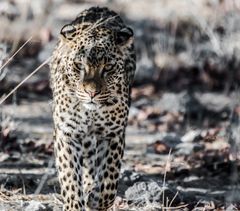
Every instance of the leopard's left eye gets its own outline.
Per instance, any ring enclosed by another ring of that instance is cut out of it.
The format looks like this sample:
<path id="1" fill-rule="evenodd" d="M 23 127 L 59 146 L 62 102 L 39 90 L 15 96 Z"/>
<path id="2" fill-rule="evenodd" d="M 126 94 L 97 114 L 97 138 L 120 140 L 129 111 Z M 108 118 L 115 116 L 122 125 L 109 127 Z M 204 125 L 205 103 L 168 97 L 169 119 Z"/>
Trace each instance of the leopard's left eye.
<path id="1" fill-rule="evenodd" d="M 103 68 L 101 73 L 102 77 L 106 77 L 108 75 L 112 72 L 113 72 L 113 66 L 115 65 L 108 63 L 110 64 L 105 64 Z"/>
<path id="2" fill-rule="evenodd" d="M 111 70 L 113 66 L 113 64 L 106 64 L 105 66 L 104 64 L 104 69 L 107 70 Z"/>

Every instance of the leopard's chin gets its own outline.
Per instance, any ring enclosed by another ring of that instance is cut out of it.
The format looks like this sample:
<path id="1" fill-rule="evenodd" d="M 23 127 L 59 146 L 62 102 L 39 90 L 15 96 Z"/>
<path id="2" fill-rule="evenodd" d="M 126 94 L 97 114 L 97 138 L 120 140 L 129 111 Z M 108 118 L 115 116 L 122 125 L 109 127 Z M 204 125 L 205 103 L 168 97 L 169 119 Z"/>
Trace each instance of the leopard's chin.
<path id="1" fill-rule="evenodd" d="M 99 106 L 99 105 L 93 102 L 89 102 L 87 103 L 83 103 L 83 105 L 86 109 L 91 110 L 95 110 L 100 107 Z"/>
<path id="2" fill-rule="evenodd" d="M 86 109 L 91 110 L 96 110 L 100 108 L 107 107 L 109 107 L 117 105 L 118 101 L 118 99 L 114 97 L 107 100 L 103 101 L 95 101 L 83 102 L 82 104 Z"/>

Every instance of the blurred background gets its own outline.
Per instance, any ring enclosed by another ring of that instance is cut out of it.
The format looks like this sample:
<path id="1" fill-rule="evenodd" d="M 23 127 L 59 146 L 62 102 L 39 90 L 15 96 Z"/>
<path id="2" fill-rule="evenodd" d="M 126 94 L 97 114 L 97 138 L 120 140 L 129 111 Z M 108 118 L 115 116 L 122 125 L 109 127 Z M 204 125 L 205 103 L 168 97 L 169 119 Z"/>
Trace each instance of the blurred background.
<path id="1" fill-rule="evenodd" d="M 240 210 L 240 179 L 239 174 L 240 164 L 239 160 L 240 126 L 239 122 L 240 112 L 240 95 L 239 91 L 240 79 L 240 0 L 234 0 L 78 0 L 0 0 L 0 100 L 50 57 L 56 43 L 59 32 L 63 25 L 70 22 L 83 10 L 93 6 L 106 6 L 118 12 L 128 25 L 133 28 L 135 35 L 135 46 L 137 54 L 137 69 L 132 94 L 133 103 L 130 111 L 126 142 L 126 147 L 118 196 L 114 210 Z M 8 211 L 13 210 L 61 210 L 59 187 L 54 166 L 52 132 L 51 101 L 51 92 L 49 86 L 49 68 L 47 63 L 4 102 L 0 107 L 0 210 Z"/>

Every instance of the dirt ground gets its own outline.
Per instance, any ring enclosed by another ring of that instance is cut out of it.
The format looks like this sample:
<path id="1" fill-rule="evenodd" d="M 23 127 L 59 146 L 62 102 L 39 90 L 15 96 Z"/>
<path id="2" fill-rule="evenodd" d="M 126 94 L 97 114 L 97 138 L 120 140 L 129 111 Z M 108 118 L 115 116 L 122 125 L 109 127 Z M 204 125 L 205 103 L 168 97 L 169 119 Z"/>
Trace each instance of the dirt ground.
<path id="1" fill-rule="evenodd" d="M 239 151 L 240 135 L 240 95 L 239 91 L 240 79 L 240 26 L 240 3 L 236 0 L 120 0 L 93 0 L 89 1 L 65 0 L 8 0 L 2 0 L 0 4 L 0 84 L 0 101 L 27 76 L 50 57 L 56 43 L 59 31 L 64 24 L 69 22 L 83 9 L 96 5 L 109 7 L 117 11 L 134 30 L 137 56 L 137 70 L 132 95 L 132 104 L 126 136 L 126 146 L 118 194 L 113 210 L 127 211 L 188 210 L 202 211 L 207 210 L 240 210 L 240 156 Z M 45 64 L 38 72 L 21 85 L 0 107 L 0 211 L 58 211 L 62 209 L 61 200 L 54 162 L 52 132 L 51 92 L 49 86 L 49 67 Z M 13 55 L 19 49 L 18 53 Z"/>

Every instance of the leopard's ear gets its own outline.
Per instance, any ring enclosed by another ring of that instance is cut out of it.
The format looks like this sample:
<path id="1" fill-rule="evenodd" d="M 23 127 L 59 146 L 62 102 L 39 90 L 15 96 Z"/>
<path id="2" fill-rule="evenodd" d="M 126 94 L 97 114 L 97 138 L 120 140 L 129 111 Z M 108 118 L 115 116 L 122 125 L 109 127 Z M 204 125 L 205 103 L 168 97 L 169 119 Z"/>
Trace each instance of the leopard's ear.
<path id="1" fill-rule="evenodd" d="M 116 32 L 115 37 L 115 43 L 118 45 L 124 45 L 128 43 L 133 37 L 134 34 L 132 29 L 130 27 L 126 27 L 124 28 L 123 28 L 120 30 Z"/>
<path id="2" fill-rule="evenodd" d="M 72 35 L 75 31 L 76 33 L 76 28 L 73 26 L 75 25 L 69 24 L 65 25 L 64 25 L 61 30 L 60 33 L 63 38 L 70 40 L 72 39 Z"/>

